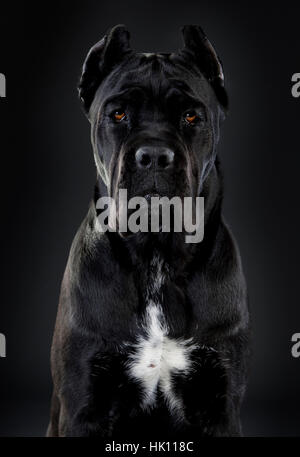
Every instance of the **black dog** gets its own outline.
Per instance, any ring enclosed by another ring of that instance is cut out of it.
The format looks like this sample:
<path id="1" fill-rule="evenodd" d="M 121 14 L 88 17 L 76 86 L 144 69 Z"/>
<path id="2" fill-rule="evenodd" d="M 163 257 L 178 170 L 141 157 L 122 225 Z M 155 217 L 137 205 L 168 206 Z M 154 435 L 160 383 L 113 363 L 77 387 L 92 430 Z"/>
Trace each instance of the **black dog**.
<path id="1" fill-rule="evenodd" d="M 184 47 L 177 54 L 137 53 L 129 47 L 129 34 L 123 26 L 116 26 L 90 50 L 85 62 L 79 88 L 80 97 L 91 124 L 92 138 L 98 177 L 95 194 L 88 213 L 73 242 L 63 281 L 52 350 L 52 368 L 54 388 L 48 436 L 92 436 L 130 438 L 225 436 L 241 435 L 240 408 L 246 385 L 249 347 L 249 319 L 245 283 L 238 248 L 221 215 L 222 197 L 222 182 L 216 150 L 220 127 L 228 107 L 221 63 L 211 45 L 199 26 L 183 27 Z M 202 243 L 187 244 L 182 233 L 141 233 L 100 232 L 97 223 L 97 199 L 105 195 L 116 197 L 120 188 L 128 190 L 128 197 L 156 195 L 170 197 L 201 196 L 205 197 L 205 234 Z"/>

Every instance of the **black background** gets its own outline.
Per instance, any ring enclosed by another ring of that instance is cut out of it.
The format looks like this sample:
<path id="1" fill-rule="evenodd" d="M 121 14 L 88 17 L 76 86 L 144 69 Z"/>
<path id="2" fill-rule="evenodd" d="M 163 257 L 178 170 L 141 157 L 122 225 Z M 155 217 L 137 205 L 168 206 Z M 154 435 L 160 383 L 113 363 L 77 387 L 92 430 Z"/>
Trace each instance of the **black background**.
<path id="1" fill-rule="evenodd" d="M 125 23 L 131 32 L 133 48 L 140 51 L 172 51 L 181 46 L 180 25 L 196 23 L 203 27 L 223 61 L 230 100 L 230 113 L 224 126 L 219 151 L 225 175 L 225 198 L 224 213 L 239 243 L 247 279 L 254 326 L 254 354 L 249 387 L 243 410 L 244 433 L 248 436 L 300 435 L 300 360 L 291 357 L 291 335 L 300 331 L 299 278 L 300 226 L 298 197 L 300 169 L 299 132 L 300 100 L 291 97 L 291 75 L 300 71 L 300 2 L 226 2 L 210 0 L 200 1 L 87 1 L 83 2 L 41 4 L 37 7 L 14 2 L 0 8 L 0 71 L 7 77 L 7 99 L 0 99 L 1 203 L 1 288 L 0 331 L 7 337 L 7 359 L 0 359 L 0 436 L 43 436 L 47 427 L 51 389 L 49 354 L 60 284 L 71 241 L 87 209 L 96 176 L 89 139 L 89 125 L 82 112 L 77 97 L 76 88 L 81 66 L 89 47 L 101 38 L 108 28 L 118 23 Z"/>

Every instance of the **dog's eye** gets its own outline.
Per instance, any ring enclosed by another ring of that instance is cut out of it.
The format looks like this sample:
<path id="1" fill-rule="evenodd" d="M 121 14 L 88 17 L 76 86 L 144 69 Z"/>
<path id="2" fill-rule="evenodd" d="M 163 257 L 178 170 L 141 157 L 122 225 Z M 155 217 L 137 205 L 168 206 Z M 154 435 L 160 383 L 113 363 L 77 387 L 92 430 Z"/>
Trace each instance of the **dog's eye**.
<path id="1" fill-rule="evenodd" d="M 196 122 L 198 118 L 196 114 L 192 113 L 186 113 L 184 117 L 184 119 L 187 124 L 191 124 L 191 125 L 195 123 Z"/>
<path id="2" fill-rule="evenodd" d="M 115 121 L 119 122 L 126 118 L 126 116 L 125 112 L 124 112 L 120 110 L 121 111 L 115 111 L 113 115 L 115 120 Z"/>

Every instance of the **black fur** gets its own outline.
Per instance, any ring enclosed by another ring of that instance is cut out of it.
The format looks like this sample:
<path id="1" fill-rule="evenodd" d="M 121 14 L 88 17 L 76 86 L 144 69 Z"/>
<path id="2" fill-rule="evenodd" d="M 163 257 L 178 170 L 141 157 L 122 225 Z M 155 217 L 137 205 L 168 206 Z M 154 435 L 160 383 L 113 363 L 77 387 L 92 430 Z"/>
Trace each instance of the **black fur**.
<path id="1" fill-rule="evenodd" d="M 98 174 L 94 197 L 88 212 L 73 242 L 63 280 L 51 356 L 54 387 L 51 415 L 48 436 L 90 436 L 136 438 L 222 436 L 241 435 L 240 408 L 246 384 L 249 348 L 249 321 L 245 283 L 238 248 L 222 217 L 222 179 L 216 150 L 220 127 L 226 113 L 227 99 L 220 60 L 199 26 L 186 26 L 183 30 L 185 47 L 177 53 L 148 55 L 133 52 L 129 45 L 129 35 L 124 26 L 117 26 L 91 49 L 84 65 L 79 90 L 85 111 L 91 123 L 93 145 Z M 141 409 L 142 386 L 130 378 L 127 371 L 129 357 L 142 330 L 139 322 L 145 310 L 145 290 L 152 277 L 151 259 L 155 250 L 169 267 L 161 299 L 171 338 L 192 338 L 199 346 L 192 353 L 193 369 L 187 376 L 173 373 L 173 388 L 183 402 L 184 421 L 178 421 L 159 394 L 156 406 L 149 413 Z M 119 188 L 127 188 L 129 197 L 155 192 L 168 196 L 205 196 L 205 233 L 203 243 L 187 244 L 180 233 L 139 234 L 126 236 L 111 232 L 100 234 L 95 230 L 96 200 L 103 195 L 115 196 Z M 137 168 L 134 158 L 135 151 L 145 144 L 166 146 L 174 151 L 174 165 L 170 170 L 145 172 Z M 183 118 L 185 112 L 192 110 L 199 114 L 197 125 L 187 125 Z M 113 121 L 111 112 L 126 110 L 126 119 L 118 124 Z"/>

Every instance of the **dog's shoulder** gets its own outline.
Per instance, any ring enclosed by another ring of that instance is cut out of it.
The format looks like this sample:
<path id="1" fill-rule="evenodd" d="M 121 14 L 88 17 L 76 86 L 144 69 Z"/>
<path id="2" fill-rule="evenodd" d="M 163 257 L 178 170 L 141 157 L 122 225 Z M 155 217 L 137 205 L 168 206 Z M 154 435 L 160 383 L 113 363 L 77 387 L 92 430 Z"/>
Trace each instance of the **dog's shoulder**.
<path id="1" fill-rule="evenodd" d="M 84 274 L 88 276 L 88 281 L 92 280 L 94 274 L 96 274 L 98 280 L 111 278 L 111 276 L 115 271 L 116 265 L 115 256 L 111 242 L 107 233 L 102 232 L 97 229 L 97 220 L 93 206 L 92 204 L 86 216 L 82 222 L 73 240 L 68 261 L 69 268 L 72 270 L 73 275 L 76 275 L 77 280 L 82 279 L 81 275 Z"/>
<path id="2" fill-rule="evenodd" d="M 118 255 L 122 256 L 121 248 L 110 237 L 110 233 L 100 233 L 95 227 L 93 208 L 91 207 L 75 236 L 72 244 L 61 288 L 60 307 L 65 310 L 71 309 L 72 320 L 76 320 L 76 326 L 84 325 L 87 329 L 96 328 L 104 333 L 109 332 L 112 324 L 117 328 L 119 323 L 124 322 L 137 306 L 138 299 L 131 270 L 119 260 L 116 260 Z"/>
<path id="3" fill-rule="evenodd" d="M 195 267 L 193 274 L 190 279 L 189 285 L 187 289 L 188 297 L 192 304 L 197 321 L 201 323 L 201 327 L 204 332 L 213 326 L 219 328 L 221 333 L 226 330 L 226 333 L 232 334 L 239 331 L 238 329 L 247 328 L 249 323 L 248 303 L 247 290 L 239 250 L 236 242 L 227 224 L 222 220 L 220 224 L 212 251 L 204 266 L 202 266 L 200 257 L 198 262 L 199 268 Z"/>

